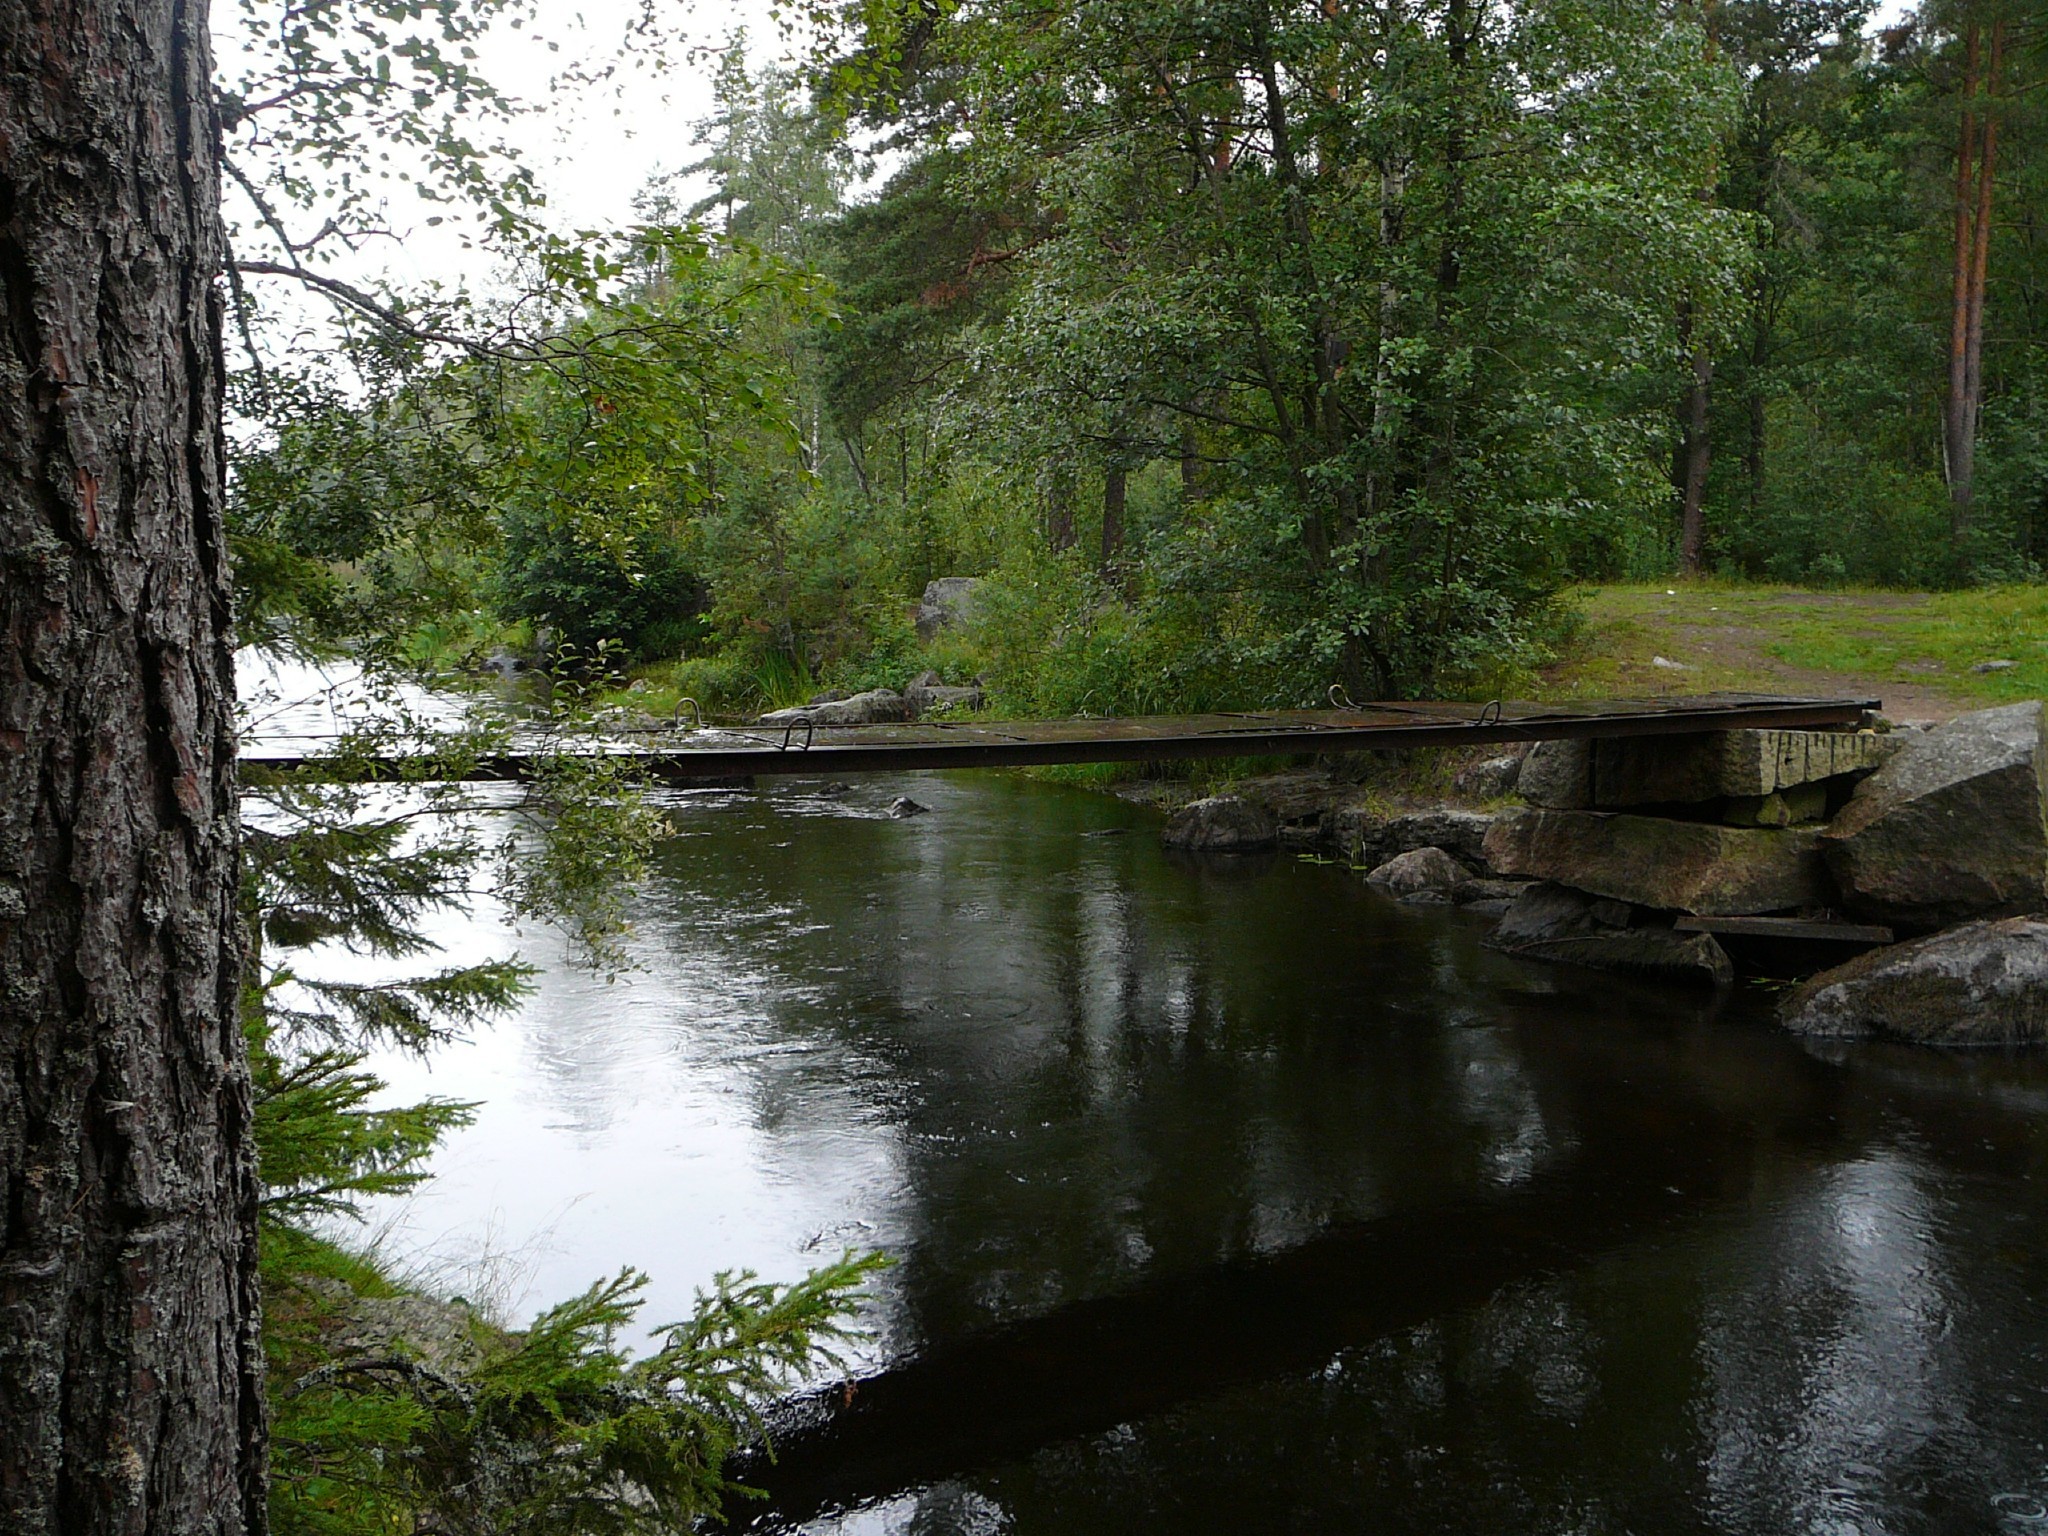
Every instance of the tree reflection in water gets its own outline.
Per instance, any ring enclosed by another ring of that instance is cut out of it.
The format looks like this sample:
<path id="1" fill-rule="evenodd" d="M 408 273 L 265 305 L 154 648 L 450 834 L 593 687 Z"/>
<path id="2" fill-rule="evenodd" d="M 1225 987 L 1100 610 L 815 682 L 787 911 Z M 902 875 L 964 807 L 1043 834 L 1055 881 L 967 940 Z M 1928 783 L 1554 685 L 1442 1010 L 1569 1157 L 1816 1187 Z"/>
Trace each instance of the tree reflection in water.
<path id="1" fill-rule="evenodd" d="M 403 1217 L 410 1230 L 555 1227 L 533 1260 L 534 1290 L 554 1294 L 631 1261 L 669 1288 L 649 1313 L 681 1312 L 689 1284 L 734 1263 L 786 1278 L 839 1246 L 883 1246 L 902 1261 L 880 1288 L 868 1377 L 851 1410 L 815 1402 L 792 1422 L 761 1524 L 866 1532 L 1370 1529 L 1387 1532 L 1989 1530 L 2036 1491 L 2047 1330 L 2034 1170 L 2048 1151 L 2048 1072 L 2029 1060 L 1857 1050 L 1826 1058 L 1767 1030 L 1756 999 L 1724 1007 L 1515 965 L 1481 951 L 1471 922 L 1383 905 L 1350 872 L 1281 860 L 1229 868 L 1169 862 L 1139 814 L 1111 799 L 1012 778 L 969 776 L 677 797 L 675 837 L 642 904 L 638 973 L 613 986 L 567 968 L 540 935 L 522 941 L 549 970 L 516 1028 L 439 1061 L 433 1084 L 490 1106 L 449 1150 L 439 1190 Z M 891 822 L 882 808 L 906 790 L 935 814 Z"/>

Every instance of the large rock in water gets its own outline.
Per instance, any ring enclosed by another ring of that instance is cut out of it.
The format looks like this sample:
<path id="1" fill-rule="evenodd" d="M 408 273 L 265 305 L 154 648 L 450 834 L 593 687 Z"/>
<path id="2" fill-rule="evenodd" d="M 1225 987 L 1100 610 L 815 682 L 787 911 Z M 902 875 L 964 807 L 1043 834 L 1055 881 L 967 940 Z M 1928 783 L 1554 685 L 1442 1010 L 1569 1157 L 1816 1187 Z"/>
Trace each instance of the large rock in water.
<path id="1" fill-rule="evenodd" d="M 1722 987 L 1733 983 L 1733 964 L 1712 935 L 1678 933 L 1669 928 L 1628 926 L 1632 915 L 1626 907 L 1554 885 L 1535 886 L 1514 901 L 1486 942 L 1488 946 L 1522 958 L 1572 964 L 1649 979 L 1696 982 Z"/>
<path id="2" fill-rule="evenodd" d="M 1375 868 L 1366 876 L 1367 884 L 1381 894 L 1408 903 L 1451 903 L 1461 888 L 1472 881 L 1471 872 L 1441 848 L 1425 847 L 1400 854 Z"/>
<path id="3" fill-rule="evenodd" d="M 1750 729 L 1674 736 L 1604 739 L 1594 744 L 1591 771 L 1592 804 L 1604 808 L 1701 802 L 1723 797 L 1758 799 L 1831 779 L 1875 771 L 1898 749 L 1895 738 L 1873 734 L 1803 730 Z"/>
<path id="4" fill-rule="evenodd" d="M 2043 705 L 2032 701 L 1965 715 L 1932 731 L 1911 735 L 1888 764 L 1863 782 L 1823 835 L 1822 848 L 1848 908 L 1863 916 L 1910 929 L 1930 929 L 1969 920 L 2039 911 L 2048 903 L 2048 794 L 2044 794 Z"/>
<path id="5" fill-rule="evenodd" d="M 1166 847 L 1189 851 L 1227 853 L 1251 853 L 1273 848 L 1278 840 L 1278 823 L 1264 807 L 1229 794 L 1195 801 L 1176 811 L 1161 834 Z"/>
<path id="6" fill-rule="evenodd" d="M 1580 811 L 1526 810 L 1499 817 L 1484 842 L 1485 862 L 1498 873 L 1542 879 L 1640 906 L 1708 915 L 1753 915 L 1825 903 L 1829 891 L 1816 830 L 1743 828 L 1632 815 Z"/>
<path id="7" fill-rule="evenodd" d="M 770 712 L 759 717 L 759 724 L 774 727 L 797 725 L 837 726 L 908 722 L 915 718 L 915 709 L 903 696 L 889 689 L 875 689 L 848 697 Z"/>
<path id="8" fill-rule="evenodd" d="M 1789 996 L 1779 1011 L 1782 1023 L 1796 1032 L 1815 1036 L 1861 1038 L 1880 1036 L 1940 1045 L 2004 1045 L 2048 1042 L 2048 919 L 2022 917 L 1971 923 L 1929 937 L 1869 953 L 1811 979 Z"/>

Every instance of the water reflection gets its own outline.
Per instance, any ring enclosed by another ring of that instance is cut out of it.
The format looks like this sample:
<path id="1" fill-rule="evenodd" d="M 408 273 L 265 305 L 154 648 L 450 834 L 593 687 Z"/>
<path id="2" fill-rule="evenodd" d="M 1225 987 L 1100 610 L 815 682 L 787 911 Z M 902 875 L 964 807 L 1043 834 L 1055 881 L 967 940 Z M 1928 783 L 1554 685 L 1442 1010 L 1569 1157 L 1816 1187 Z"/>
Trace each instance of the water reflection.
<path id="1" fill-rule="evenodd" d="M 1485 953 L 1465 920 L 1387 907 L 1344 871 L 1292 863 L 1213 869 L 1167 862 L 1140 815 L 1109 799 L 996 776 L 674 796 L 676 829 L 639 911 L 638 973 L 614 985 L 575 969 L 544 934 L 519 940 L 546 975 L 516 1025 L 439 1060 L 430 1086 L 490 1103 L 401 1226 L 417 1234 L 452 1229 L 524 1254 L 531 1296 L 560 1294 L 628 1261 L 655 1272 L 657 1315 L 681 1312 L 692 1282 L 734 1264 L 786 1278 L 842 1245 L 892 1252 L 857 1406 L 813 1402 L 796 1414 L 761 1523 L 845 1532 L 1224 1530 L 1843 1531 L 2023 1529 L 2042 1481 L 2044 1311 L 2037 1178 L 2048 1146 L 2048 1078 L 2031 1060 L 1803 1050 L 1746 1014 L 1516 966 Z M 898 822 L 884 808 L 906 791 L 934 812 Z"/>

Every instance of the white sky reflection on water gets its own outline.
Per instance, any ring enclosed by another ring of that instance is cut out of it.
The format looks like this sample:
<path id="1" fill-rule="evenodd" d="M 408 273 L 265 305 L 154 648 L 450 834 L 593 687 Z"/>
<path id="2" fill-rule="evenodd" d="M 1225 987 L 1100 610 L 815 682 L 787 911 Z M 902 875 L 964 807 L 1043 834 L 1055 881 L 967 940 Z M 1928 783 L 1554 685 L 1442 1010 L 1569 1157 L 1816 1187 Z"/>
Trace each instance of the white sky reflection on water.
<path id="1" fill-rule="evenodd" d="M 889 1237 L 890 1193 L 901 1184 L 893 1132 L 858 1113 L 832 1113 L 813 1098 L 800 1116 L 781 1113 L 756 1068 L 766 1059 L 806 1049 L 774 1038 L 769 1015 L 785 985 L 769 971 L 745 972 L 713 934 L 700 949 L 652 955 L 639 945 L 647 967 L 610 982 L 571 961 L 566 939 L 548 930 L 496 928 L 499 945 L 475 945 L 495 914 L 482 910 L 447 936 L 451 944 L 517 954 L 542 971 L 514 1018 L 421 1060 L 385 1054 L 374 1063 L 396 1103 L 432 1094 L 483 1101 L 476 1125 L 454 1133 L 434 1161 L 435 1178 L 424 1190 L 377 1216 L 398 1252 L 414 1254 L 458 1290 L 488 1280 L 494 1304 L 517 1317 L 631 1264 L 651 1276 L 644 1325 L 682 1317 L 696 1288 L 718 1270 L 750 1269 L 772 1280 L 793 1280 L 846 1247 L 871 1247 Z"/>

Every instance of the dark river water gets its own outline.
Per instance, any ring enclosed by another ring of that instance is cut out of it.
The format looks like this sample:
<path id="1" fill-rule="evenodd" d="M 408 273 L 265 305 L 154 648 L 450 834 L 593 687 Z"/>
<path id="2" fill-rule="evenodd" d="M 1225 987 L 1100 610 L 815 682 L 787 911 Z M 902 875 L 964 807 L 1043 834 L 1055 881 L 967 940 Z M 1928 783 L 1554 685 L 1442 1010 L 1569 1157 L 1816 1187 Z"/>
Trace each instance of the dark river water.
<path id="1" fill-rule="evenodd" d="M 1772 1031 L 1766 993 L 1708 1001 L 1490 956 L 1475 920 L 1381 901 L 1349 870 L 1287 858 L 1220 869 L 1163 854 L 1153 819 L 1106 796 L 1008 777 L 959 775 L 680 796 L 638 919 L 637 973 L 611 984 L 570 966 L 547 934 L 521 941 L 545 974 L 520 1017 L 422 1068 L 390 1062 L 396 1090 L 486 1099 L 480 1122 L 449 1144 L 432 1191 L 390 1216 L 386 1242 L 516 1310 L 633 1263 L 653 1273 L 648 1323 L 679 1314 L 712 1270 L 744 1266 L 783 1279 L 846 1247 L 885 1249 L 898 1262 L 877 1284 L 856 1385 L 793 1405 L 777 1463 L 752 1470 L 768 1499 L 735 1523 L 819 1533 L 1144 1532 L 1817 1533 L 2048 1532 L 2048 1061 L 1805 1045 Z M 465 951 L 511 943 L 488 925 L 460 935 Z M 905 792 L 933 809 L 909 821 L 883 814 Z"/>

